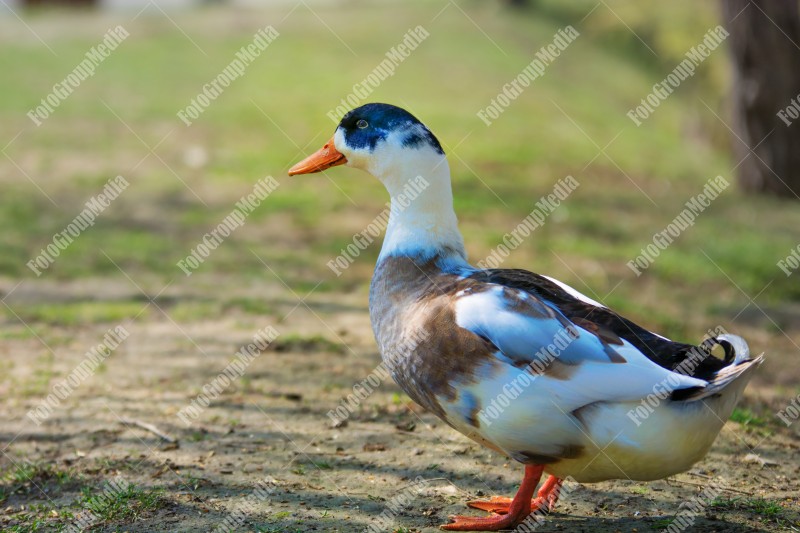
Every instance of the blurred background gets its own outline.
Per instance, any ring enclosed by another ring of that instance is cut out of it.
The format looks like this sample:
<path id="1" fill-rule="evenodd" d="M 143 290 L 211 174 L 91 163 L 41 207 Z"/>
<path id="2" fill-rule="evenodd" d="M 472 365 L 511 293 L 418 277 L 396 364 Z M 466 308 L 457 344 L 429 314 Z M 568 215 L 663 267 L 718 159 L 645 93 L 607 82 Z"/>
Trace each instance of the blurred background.
<path id="1" fill-rule="evenodd" d="M 610 8 L 592 1 L 531 2 L 528 9 L 511 9 L 499 2 L 429 5 L 423 3 L 295 2 L 185 2 L 100 2 L 101 9 L 36 9 L 15 14 L 3 7 L 0 60 L 4 76 L 0 106 L 3 155 L 0 159 L 2 238 L 0 272 L 7 285 L 67 284 L 98 279 L 128 283 L 120 267 L 143 286 L 157 290 L 170 280 L 176 285 L 268 283 L 275 280 L 249 249 L 269 263 L 294 290 L 365 291 L 380 243 L 370 246 L 346 274 L 338 278 L 325 266 L 379 211 L 387 199 L 380 184 L 353 170 L 288 180 L 285 169 L 326 141 L 336 125 L 326 116 L 378 65 L 409 29 L 421 24 L 431 35 L 365 101 L 385 101 L 409 108 L 431 127 L 449 151 L 457 208 L 472 259 L 483 259 L 561 177 L 573 174 L 583 187 L 504 264 L 550 274 L 602 297 L 609 293 L 607 304 L 673 336 L 694 340 L 710 326 L 737 319 L 761 337 L 753 344 L 795 349 L 800 283 L 777 266 L 800 242 L 798 203 L 729 189 L 638 278 L 626 266 L 715 175 L 735 183 L 741 160 L 734 155 L 733 68 L 725 42 L 638 127 L 627 116 L 709 31 L 723 21 L 719 5 L 684 2 L 650 11 L 622 1 Z M 189 279 L 175 266 L 258 180 L 270 174 L 282 185 Z M 132 184 L 85 234 L 76 239 L 38 280 L 26 264 L 117 174 Z M 582 35 L 489 128 L 476 116 L 566 24 L 573 24 Z M 265 25 L 273 25 L 281 36 L 188 127 L 176 116 Z M 38 127 L 26 116 L 111 28 L 121 24 L 131 35 Z M 18 301 L 13 310 L 24 319 L 56 322 L 94 320 L 110 312 L 123 316 L 139 304 L 66 301 L 41 308 Z M 225 306 L 224 292 L 209 291 L 205 312 L 213 315 Z M 6 329 L 26 329 L 7 308 Z M 775 128 L 789 129 L 771 112 Z"/>
<path id="2" fill-rule="evenodd" d="M 362 102 L 379 101 L 406 107 L 433 130 L 450 156 L 456 207 L 472 261 L 483 260 L 563 177 L 572 175 L 582 184 L 501 266 L 527 269 L 560 279 L 639 323 L 676 340 L 698 343 L 709 329 L 719 326 L 746 337 L 753 351 L 769 356 L 737 415 L 739 423 L 767 426 L 799 391 L 800 274 L 780 267 L 800 246 L 799 126 L 777 116 L 799 92 L 797 2 L 774 2 L 772 17 L 760 3 L 660 2 L 573 0 L 409 2 L 325 1 L 84 1 L 74 5 L 2 0 L 0 7 L 0 292 L 2 409 L 24 434 L 50 431 L 25 427 L 24 415 L 109 327 L 122 322 L 144 332 L 124 365 L 109 357 L 106 377 L 96 376 L 81 392 L 125 403 L 172 394 L 177 410 L 207 379 L 190 373 L 203 367 L 213 377 L 231 356 L 230 347 L 267 323 L 284 329 L 287 349 L 323 354 L 362 345 L 362 378 L 377 362 L 366 319 L 366 294 L 381 240 L 370 245 L 339 277 L 326 266 L 380 212 L 388 198 L 379 183 L 360 171 L 341 168 L 322 174 L 288 178 L 285 170 L 328 140 L 336 125 L 327 115 L 418 25 L 431 34 Z M 277 179 L 279 186 L 189 277 L 176 266 L 262 177 Z M 26 265 L 118 174 L 131 184 L 39 277 Z M 716 175 L 732 183 L 639 277 L 627 266 Z M 489 127 L 477 116 L 567 24 L 581 34 Z M 717 24 L 732 34 L 638 126 L 627 116 Z M 130 34 L 38 127 L 27 115 L 118 24 Z M 280 34 L 188 127 L 177 115 L 268 24 Z M 354 382 L 323 360 L 305 359 L 333 399 Z M 226 338 L 217 359 L 209 360 L 200 345 Z M 298 319 L 297 308 L 323 316 L 325 324 Z"/>

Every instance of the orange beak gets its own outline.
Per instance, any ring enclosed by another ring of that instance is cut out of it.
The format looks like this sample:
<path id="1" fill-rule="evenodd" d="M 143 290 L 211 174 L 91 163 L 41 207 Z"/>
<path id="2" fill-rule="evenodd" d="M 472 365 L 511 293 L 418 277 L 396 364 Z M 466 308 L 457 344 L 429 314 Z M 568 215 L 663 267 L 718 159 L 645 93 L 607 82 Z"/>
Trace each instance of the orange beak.
<path id="1" fill-rule="evenodd" d="M 334 146 L 333 136 L 321 149 L 306 158 L 289 169 L 288 174 L 290 176 L 320 172 L 329 168 L 347 163 L 347 159 Z"/>

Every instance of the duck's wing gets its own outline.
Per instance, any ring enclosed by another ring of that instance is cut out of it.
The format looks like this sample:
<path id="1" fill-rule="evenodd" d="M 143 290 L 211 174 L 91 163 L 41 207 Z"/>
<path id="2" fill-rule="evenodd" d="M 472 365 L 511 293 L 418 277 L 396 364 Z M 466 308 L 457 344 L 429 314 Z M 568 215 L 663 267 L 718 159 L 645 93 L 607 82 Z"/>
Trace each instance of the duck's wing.
<path id="1" fill-rule="evenodd" d="M 559 407 L 568 412 L 590 403 L 638 400 L 652 393 L 657 386 L 668 392 L 706 386 L 706 381 L 672 371 L 657 364 L 647 357 L 634 345 L 611 330 L 581 318 L 570 318 L 548 300 L 523 290 L 487 281 L 477 283 L 454 295 L 453 306 L 457 325 L 483 338 L 496 348 L 493 357 L 519 371 L 542 376 Z M 485 379 L 485 387 L 490 388 L 504 380 L 492 377 Z M 480 396 L 487 396 L 487 390 Z"/>
<path id="2" fill-rule="evenodd" d="M 630 344 L 654 363 L 668 370 L 680 370 L 691 363 L 691 376 L 706 380 L 712 379 L 719 371 L 727 366 L 738 356 L 736 343 L 726 342 L 724 335 L 698 346 L 673 341 L 646 329 L 623 317 L 608 308 L 560 281 L 520 269 L 488 269 L 474 273 L 471 277 L 477 280 L 500 285 L 525 292 L 545 302 L 575 324 L 611 342 L 615 339 L 620 339 Z M 726 353 L 725 360 L 714 357 L 698 357 L 698 352 L 708 354 L 714 344 L 722 344 Z M 741 345 L 738 351 L 742 352 Z"/>
<path id="3" fill-rule="evenodd" d="M 446 421 L 461 432 L 520 461 L 552 464 L 571 459 L 587 481 L 626 476 L 636 479 L 653 479 L 686 469 L 701 456 L 727 417 L 761 357 L 751 359 L 745 342 L 733 335 L 718 335 L 717 343 L 730 346 L 736 357 L 707 380 L 690 375 L 699 360 L 709 359 L 710 347 L 679 344 L 642 329 L 602 306 L 551 280 L 522 271 L 515 271 L 511 282 L 505 272 L 475 271 L 460 275 L 451 285 L 439 284 L 447 318 L 435 331 L 460 331 L 460 335 L 441 335 L 449 350 L 447 358 L 430 352 L 423 358 L 433 366 L 446 364 L 450 394 L 437 395 Z M 670 369 L 636 346 L 632 340 L 659 353 L 695 348 L 692 365 Z M 640 424 L 630 414 L 645 400 L 670 406 L 656 411 L 651 424 Z M 593 460 L 614 442 L 618 448 L 609 463 Z M 666 469 L 650 468 L 654 458 L 671 456 Z M 565 465 L 563 473 L 578 476 Z M 584 457 L 587 448 L 595 451 Z"/>

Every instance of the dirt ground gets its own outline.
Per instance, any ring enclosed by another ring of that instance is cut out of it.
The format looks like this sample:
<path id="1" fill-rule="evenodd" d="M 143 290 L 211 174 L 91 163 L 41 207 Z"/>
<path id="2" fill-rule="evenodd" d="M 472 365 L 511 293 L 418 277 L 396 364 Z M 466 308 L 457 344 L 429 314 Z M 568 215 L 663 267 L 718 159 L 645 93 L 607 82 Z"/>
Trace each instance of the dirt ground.
<path id="1" fill-rule="evenodd" d="M 191 288 L 173 284 L 151 301 L 147 300 L 159 291 L 102 282 L 2 285 L 4 302 L 12 308 L 20 302 L 91 298 L 140 299 L 143 311 L 139 318 L 121 322 L 131 335 L 39 427 L 25 415 L 49 393 L 51 385 L 70 372 L 116 323 L 10 330 L 2 343 L 3 379 L 0 527 L 13 531 L 68 530 L 86 496 L 100 493 L 113 478 L 137 487 L 121 508 L 100 505 L 88 531 L 211 531 L 233 515 L 244 518 L 234 531 L 378 531 L 433 531 L 453 513 L 483 514 L 463 507 L 466 500 L 486 495 L 514 495 L 523 469 L 463 437 L 431 415 L 416 409 L 392 382 L 383 382 L 343 425 L 333 427 L 327 415 L 379 362 L 369 327 L 364 289 L 348 295 L 319 292 L 298 295 L 279 283 L 230 289 L 271 302 L 273 309 L 263 316 L 236 311 L 202 319 L 175 319 L 177 300 L 192 302 L 221 284 L 192 282 Z M 563 497 L 557 512 L 545 518 L 536 531 L 636 532 L 664 530 L 682 509 L 680 504 L 697 497 L 703 506 L 690 517 L 692 531 L 798 531 L 798 429 L 753 415 L 752 420 L 727 423 L 709 455 L 689 472 L 654 483 L 616 481 L 576 487 Z M 188 426 L 176 416 L 261 328 L 271 325 L 280 335 L 247 369 Z M 784 400 L 770 399 L 763 386 L 747 390 L 747 413 L 779 408 Z M 177 442 L 164 440 L 136 423 L 150 424 Z M 726 489 L 711 495 L 702 491 L 722 483 Z M 44 345 L 57 346 L 58 359 L 51 357 Z"/>

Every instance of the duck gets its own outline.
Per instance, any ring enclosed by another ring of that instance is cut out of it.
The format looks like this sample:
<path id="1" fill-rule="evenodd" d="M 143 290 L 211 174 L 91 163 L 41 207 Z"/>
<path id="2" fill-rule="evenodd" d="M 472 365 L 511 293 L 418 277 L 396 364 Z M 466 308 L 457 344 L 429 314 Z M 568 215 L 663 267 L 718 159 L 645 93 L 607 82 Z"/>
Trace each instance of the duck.
<path id="1" fill-rule="evenodd" d="M 483 516 L 453 515 L 440 529 L 454 531 L 494 531 L 517 527 L 536 514 L 553 511 L 565 482 L 587 483 L 618 479 L 645 481 L 661 479 L 685 471 L 705 456 L 765 356 L 752 357 L 747 343 L 738 336 L 719 330 L 698 345 L 674 341 L 648 330 L 554 278 L 519 269 L 481 268 L 469 264 L 453 203 L 450 169 L 443 147 L 428 127 L 406 110 L 390 104 L 369 103 L 346 112 L 328 143 L 289 169 L 289 176 L 317 173 L 341 165 L 364 170 L 385 185 L 392 203 L 383 243 L 370 285 L 369 314 L 377 346 L 393 379 L 411 399 L 468 438 L 521 464 L 525 472 L 516 495 L 467 502 L 468 506 L 489 513 Z"/>

